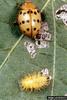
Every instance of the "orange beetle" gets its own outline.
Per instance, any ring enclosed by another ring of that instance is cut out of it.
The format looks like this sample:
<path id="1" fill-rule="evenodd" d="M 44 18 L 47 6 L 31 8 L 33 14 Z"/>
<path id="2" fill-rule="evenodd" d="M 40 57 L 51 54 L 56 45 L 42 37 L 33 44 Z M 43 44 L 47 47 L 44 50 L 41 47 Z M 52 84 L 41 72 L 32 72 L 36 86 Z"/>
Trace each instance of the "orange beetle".
<path id="1" fill-rule="evenodd" d="M 20 31 L 26 35 L 32 38 L 38 33 L 41 27 L 41 14 L 38 9 L 31 1 L 32 0 L 25 0 L 27 1 L 23 4 L 21 4 L 19 12 L 17 18 L 17 22 L 19 26 Z"/>

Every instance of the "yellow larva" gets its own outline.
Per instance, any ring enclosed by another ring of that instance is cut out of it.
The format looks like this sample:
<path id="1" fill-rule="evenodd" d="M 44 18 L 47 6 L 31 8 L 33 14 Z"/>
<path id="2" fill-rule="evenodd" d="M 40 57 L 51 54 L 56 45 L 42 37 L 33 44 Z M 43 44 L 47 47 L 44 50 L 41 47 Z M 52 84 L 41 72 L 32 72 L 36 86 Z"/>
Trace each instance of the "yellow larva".
<path id="1" fill-rule="evenodd" d="M 43 69 L 41 72 L 30 74 L 26 76 L 23 78 L 22 77 L 19 83 L 20 83 L 20 88 L 24 90 L 28 90 L 32 91 L 35 90 L 39 90 L 44 87 L 45 88 L 50 84 L 51 78 L 51 77 L 48 72 L 48 69 Z"/>

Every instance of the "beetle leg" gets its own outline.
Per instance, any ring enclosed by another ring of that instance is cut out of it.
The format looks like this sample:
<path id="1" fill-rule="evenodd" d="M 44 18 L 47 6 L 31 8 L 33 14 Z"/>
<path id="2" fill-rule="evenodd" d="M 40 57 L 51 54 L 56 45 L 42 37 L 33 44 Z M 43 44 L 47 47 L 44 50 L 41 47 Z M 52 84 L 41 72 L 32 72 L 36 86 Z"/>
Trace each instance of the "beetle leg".
<path id="1" fill-rule="evenodd" d="M 13 23 L 14 26 L 18 25 L 17 21 L 15 20 Z"/>

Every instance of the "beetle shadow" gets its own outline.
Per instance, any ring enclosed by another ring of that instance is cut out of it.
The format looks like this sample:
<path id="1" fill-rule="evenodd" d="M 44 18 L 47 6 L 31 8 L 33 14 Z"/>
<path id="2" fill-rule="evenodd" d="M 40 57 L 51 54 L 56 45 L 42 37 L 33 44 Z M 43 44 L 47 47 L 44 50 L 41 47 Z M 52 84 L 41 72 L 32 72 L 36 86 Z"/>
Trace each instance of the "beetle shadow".
<path id="1" fill-rule="evenodd" d="M 13 9 L 13 13 L 12 11 L 9 21 L 9 24 L 11 29 L 11 33 L 16 37 L 20 37 L 21 33 L 18 27 L 18 23 L 17 25 L 16 20 L 18 9 L 18 7 L 16 5 Z"/>
<path id="2" fill-rule="evenodd" d="M 46 20 L 46 16 L 45 12 L 41 12 L 41 14 L 42 22 L 48 21 Z"/>

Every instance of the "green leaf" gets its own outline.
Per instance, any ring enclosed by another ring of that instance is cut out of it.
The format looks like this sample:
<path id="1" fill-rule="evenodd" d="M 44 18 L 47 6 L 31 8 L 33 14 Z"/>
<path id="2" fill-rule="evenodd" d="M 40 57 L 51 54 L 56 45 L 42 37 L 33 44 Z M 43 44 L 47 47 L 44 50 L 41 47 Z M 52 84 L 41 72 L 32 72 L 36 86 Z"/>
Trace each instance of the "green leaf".
<path id="1" fill-rule="evenodd" d="M 63 4 L 67 3 L 67 1 L 59 0 L 50 0 L 50 1 L 45 9 L 44 6 L 47 0 L 46 1 L 42 0 L 33 0 L 34 4 L 35 4 L 41 9 L 43 8 L 43 11 L 46 15 L 46 17 L 45 19 L 48 23 L 50 32 L 52 33 L 52 42 L 50 42 L 50 47 L 47 49 L 41 49 L 37 51 L 39 52 L 37 55 L 35 59 L 31 59 L 31 58 L 26 49 L 24 46 L 24 41 L 29 40 L 31 39 L 26 36 L 20 35 L 19 36 L 20 31 L 19 33 L 18 27 L 14 26 L 13 23 L 15 21 L 17 12 L 16 3 L 20 3 L 25 1 L 19 0 L 0 0 L 0 100 L 47 100 L 47 96 L 56 95 L 60 96 L 64 96 L 67 92 L 67 28 L 62 22 L 55 19 L 55 12 L 59 6 L 60 7 Z M 32 73 L 32 71 L 39 71 L 47 66 L 53 78 L 53 80 L 49 87 L 40 91 L 29 92 L 22 91 L 21 93 L 18 83 L 19 78 L 20 80 L 20 76 L 23 76 L 29 73 Z"/>

